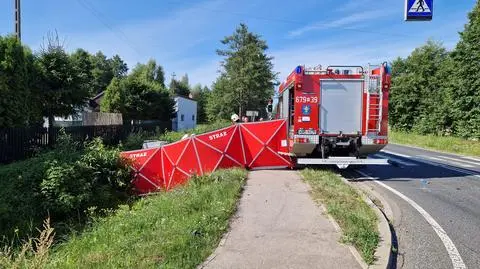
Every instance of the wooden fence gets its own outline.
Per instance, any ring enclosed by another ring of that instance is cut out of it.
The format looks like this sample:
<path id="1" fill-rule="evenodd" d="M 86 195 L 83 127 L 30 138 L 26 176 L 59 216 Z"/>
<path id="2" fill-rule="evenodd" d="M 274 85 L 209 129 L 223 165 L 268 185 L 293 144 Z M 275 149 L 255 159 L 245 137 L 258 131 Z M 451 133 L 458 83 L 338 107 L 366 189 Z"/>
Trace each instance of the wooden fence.
<path id="1" fill-rule="evenodd" d="M 166 122 L 157 122 L 132 124 L 126 123 L 122 125 L 77 126 L 44 128 L 43 127 L 8 128 L 0 129 L 0 163 L 7 163 L 28 158 L 42 150 L 50 148 L 54 146 L 60 134 L 62 129 L 76 141 L 85 141 L 97 137 L 101 137 L 105 144 L 110 145 L 116 145 L 127 138 L 129 134 L 142 130 L 151 134 L 167 130 L 171 130 L 171 121 Z"/>

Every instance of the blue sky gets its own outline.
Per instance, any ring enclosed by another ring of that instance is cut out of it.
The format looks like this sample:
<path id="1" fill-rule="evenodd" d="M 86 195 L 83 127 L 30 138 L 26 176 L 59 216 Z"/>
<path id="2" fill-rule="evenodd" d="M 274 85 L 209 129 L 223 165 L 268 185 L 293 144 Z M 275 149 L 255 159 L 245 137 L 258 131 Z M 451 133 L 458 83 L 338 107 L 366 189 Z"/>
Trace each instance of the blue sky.
<path id="1" fill-rule="evenodd" d="M 48 31 L 57 31 L 70 52 L 81 46 L 91 52 L 102 51 L 108 56 L 119 54 L 131 68 L 137 63 L 153 58 L 165 68 L 168 81 L 173 71 L 178 75 L 188 73 L 191 84 L 200 83 L 210 86 L 218 74 L 220 57 L 216 55 L 215 50 L 222 47 L 220 40 L 225 36 L 231 34 L 240 22 L 246 23 L 252 31 L 261 35 L 269 44 L 268 54 L 274 57 L 275 71 L 280 72 L 280 82 L 299 64 L 314 65 L 344 64 L 359 65 L 389 61 L 398 56 L 406 57 L 415 47 L 422 45 L 429 38 L 442 41 L 447 48 L 453 48 L 458 40 L 458 33 L 467 21 L 467 14 L 474 6 L 476 0 L 460 0 L 454 1 L 434 0 L 434 19 L 429 22 L 405 22 L 403 18 L 404 0 L 314 0 L 292 1 L 213 0 L 207 1 L 149 0 L 136 1 L 114 0 L 44 0 L 40 1 L 22 0 L 22 40 L 34 50 L 38 50 Z M 14 29 L 13 19 L 14 0 L 5 0 L 0 2 L 0 35 L 12 33 Z"/>

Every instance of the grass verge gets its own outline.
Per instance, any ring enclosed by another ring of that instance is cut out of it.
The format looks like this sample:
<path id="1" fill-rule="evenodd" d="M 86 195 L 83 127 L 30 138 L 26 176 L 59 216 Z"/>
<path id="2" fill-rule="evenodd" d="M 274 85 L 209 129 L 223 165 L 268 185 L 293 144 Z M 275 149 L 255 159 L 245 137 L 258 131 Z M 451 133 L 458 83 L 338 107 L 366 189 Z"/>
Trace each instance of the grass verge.
<path id="1" fill-rule="evenodd" d="M 416 146 L 425 148 L 435 150 L 451 153 L 474 156 L 480 156 L 480 141 L 476 141 L 466 140 L 461 138 L 455 137 L 445 137 L 429 135 L 420 135 L 416 134 L 397 131 L 389 131 L 389 141 L 393 143 Z"/>
<path id="2" fill-rule="evenodd" d="M 373 209 L 364 201 L 359 193 L 352 187 L 347 184 L 336 174 L 328 170 L 304 169 L 301 173 L 305 181 L 309 183 L 312 188 L 312 193 L 313 199 L 325 205 L 327 211 L 336 221 L 342 229 L 342 242 L 354 245 L 361 254 L 365 262 L 370 265 L 375 261 L 375 251 L 379 242 L 379 233 L 377 227 L 377 216 Z"/>
<path id="3" fill-rule="evenodd" d="M 230 169 L 217 171 L 208 176 L 192 178 L 187 185 L 168 192 L 159 193 L 145 198 L 137 202 L 130 208 L 126 206 L 122 207 L 110 216 L 96 221 L 90 230 L 79 236 L 73 237 L 67 242 L 58 246 L 51 255 L 45 268 L 194 268 L 208 257 L 216 247 L 222 235 L 228 227 L 229 218 L 235 210 L 247 171 L 239 169 Z"/>

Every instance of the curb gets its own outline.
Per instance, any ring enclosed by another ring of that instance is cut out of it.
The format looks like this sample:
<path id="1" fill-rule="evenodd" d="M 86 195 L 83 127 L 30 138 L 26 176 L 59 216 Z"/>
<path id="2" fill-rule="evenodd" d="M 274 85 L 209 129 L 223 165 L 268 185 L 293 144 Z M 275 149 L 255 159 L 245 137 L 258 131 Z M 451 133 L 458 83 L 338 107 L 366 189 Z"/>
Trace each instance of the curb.
<path id="1" fill-rule="evenodd" d="M 369 267 L 365 262 L 358 251 L 354 246 L 349 244 L 345 244 L 345 245 L 350 251 L 358 263 L 362 268 L 363 269 L 368 269 Z M 332 224 L 337 233 L 341 234 L 342 232 L 341 228 L 335 220 L 331 215 L 327 213 L 327 209 L 326 208 L 323 204 L 319 203 L 316 204 L 322 209 L 323 213 L 324 216 L 328 218 L 328 219 Z"/>
<path id="2" fill-rule="evenodd" d="M 391 208 L 382 196 L 372 189 L 365 185 L 354 184 L 343 177 L 341 177 L 344 182 L 358 190 L 367 204 L 374 210 L 378 217 L 379 222 L 377 226 L 380 236 L 379 244 L 375 252 L 376 260 L 373 265 L 367 266 L 356 249 L 352 247 L 356 254 L 353 255 L 358 259 L 360 258 L 361 262 L 359 261 L 363 268 L 382 269 L 386 269 L 390 268 L 390 262 L 392 258 L 392 235 L 389 224 L 389 219 L 392 219 L 393 215 Z M 379 205 L 373 201 L 378 201 Z"/>
<path id="3" fill-rule="evenodd" d="M 201 263 L 197 265 L 196 269 L 202 269 L 206 267 L 217 257 L 219 248 L 225 245 L 225 244 L 228 239 L 231 232 L 231 228 L 232 224 L 238 217 L 238 210 L 240 203 L 240 201 L 244 193 L 246 187 L 247 181 L 249 178 L 249 173 L 247 173 L 247 175 L 245 179 L 244 180 L 244 184 L 241 189 L 240 194 L 236 202 L 234 211 L 231 215 L 228 221 L 228 224 L 227 229 L 222 236 L 218 244 L 209 256 Z"/>

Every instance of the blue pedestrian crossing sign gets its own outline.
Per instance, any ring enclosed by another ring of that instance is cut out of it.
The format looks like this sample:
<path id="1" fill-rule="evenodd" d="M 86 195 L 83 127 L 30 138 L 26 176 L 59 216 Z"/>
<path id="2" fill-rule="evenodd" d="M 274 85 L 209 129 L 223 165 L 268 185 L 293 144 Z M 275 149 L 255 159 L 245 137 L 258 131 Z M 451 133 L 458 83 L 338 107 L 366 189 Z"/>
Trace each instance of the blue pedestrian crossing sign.
<path id="1" fill-rule="evenodd" d="M 433 14 L 433 0 L 405 0 L 405 20 L 408 21 L 428 21 L 432 20 Z"/>

